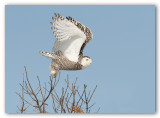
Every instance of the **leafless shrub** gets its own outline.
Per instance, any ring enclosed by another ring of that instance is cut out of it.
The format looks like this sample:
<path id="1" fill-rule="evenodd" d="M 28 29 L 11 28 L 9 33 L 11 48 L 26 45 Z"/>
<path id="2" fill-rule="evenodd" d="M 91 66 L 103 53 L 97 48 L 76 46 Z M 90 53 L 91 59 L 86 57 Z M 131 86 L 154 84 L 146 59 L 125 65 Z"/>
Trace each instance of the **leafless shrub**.
<path id="1" fill-rule="evenodd" d="M 92 90 L 94 91 L 89 91 L 89 93 L 87 93 L 87 85 L 84 84 L 83 90 L 82 93 L 80 93 L 79 88 L 80 87 L 76 85 L 78 79 L 74 80 L 76 81 L 70 85 L 69 81 L 69 77 L 67 75 L 67 79 L 65 79 L 66 86 L 64 89 L 62 86 L 62 92 L 59 94 L 57 93 L 55 88 L 59 82 L 60 78 L 60 73 L 58 78 L 50 77 L 50 81 L 48 83 L 50 88 L 48 89 L 47 90 L 46 84 L 46 82 L 44 87 L 41 86 L 41 83 L 39 78 L 37 75 L 38 85 L 37 89 L 34 90 L 31 84 L 33 84 L 34 83 L 30 83 L 27 72 L 26 67 L 24 67 L 25 69 L 25 78 L 23 73 L 23 81 L 20 85 L 22 89 L 22 92 L 20 93 L 16 93 L 20 98 L 22 104 L 19 107 L 17 106 L 19 112 L 22 113 L 27 113 L 27 109 L 29 109 L 29 108 L 33 111 L 37 113 L 49 113 L 46 111 L 46 107 L 51 104 L 53 109 L 51 113 L 91 113 L 91 108 L 96 104 L 94 103 L 90 105 L 91 100 L 94 94 L 97 87 L 97 84 L 96 87 Z M 50 97 L 52 101 L 52 102 L 48 104 L 47 105 L 47 101 Z M 98 110 L 96 113 L 99 111 L 99 107 Z M 26 77 L 26 81 L 25 79 Z"/>

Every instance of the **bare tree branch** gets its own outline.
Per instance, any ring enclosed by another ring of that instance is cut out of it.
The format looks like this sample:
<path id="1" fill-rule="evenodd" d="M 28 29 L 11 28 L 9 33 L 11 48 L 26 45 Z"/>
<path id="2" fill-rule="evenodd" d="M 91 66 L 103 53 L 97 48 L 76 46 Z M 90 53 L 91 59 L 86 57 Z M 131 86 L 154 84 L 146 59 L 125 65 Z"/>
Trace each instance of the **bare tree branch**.
<path id="1" fill-rule="evenodd" d="M 93 106 L 95 106 L 95 101 L 94 103 L 90 105 L 90 102 L 92 98 L 95 93 L 97 86 L 97 84 L 93 91 L 94 92 L 89 91 L 89 93 L 87 93 L 87 85 L 84 84 L 82 91 L 81 93 L 79 87 L 78 85 L 77 87 L 78 78 L 76 78 L 74 82 L 70 85 L 69 81 L 69 77 L 67 74 L 67 79 L 64 79 L 66 84 L 66 86 L 63 85 L 61 93 L 57 93 L 56 89 L 55 89 L 58 84 L 60 80 L 60 73 L 59 75 L 56 79 L 52 76 L 50 76 L 49 86 L 46 85 L 46 81 L 42 87 L 41 82 L 39 76 L 37 76 L 38 84 L 36 88 L 37 89 L 32 89 L 35 88 L 35 83 L 33 88 L 32 84 L 34 84 L 30 82 L 29 79 L 26 67 L 24 67 L 26 76 L 24 78 L 24 73 L 23 75 L 23 79 L 22 83 L 19 84 L 22 89 L 21 95 L 20 93 L 16 93 L 20 98 L 22 104 L 19 108 L 17 105 L 17 109 L 22 113 L 26 112 L 26 110 L 30 108 L 31 109 L 36 113 L 49 113 L 46 111 L 46 107 L 48 107 L 48 105 L 52 105 L 53 111 L 53 113 L 90 113 Z M 52 102 L 47 104 L 46 102 L 47 102 L 50 97 L 52 101 Z M 96 113 L 99 112 L 99 108 L 100 109 L 99 107 Z M 27 97 L 27 100 L 24 98 Z M 26 81 L 25 79 L 26 77 Z"/>

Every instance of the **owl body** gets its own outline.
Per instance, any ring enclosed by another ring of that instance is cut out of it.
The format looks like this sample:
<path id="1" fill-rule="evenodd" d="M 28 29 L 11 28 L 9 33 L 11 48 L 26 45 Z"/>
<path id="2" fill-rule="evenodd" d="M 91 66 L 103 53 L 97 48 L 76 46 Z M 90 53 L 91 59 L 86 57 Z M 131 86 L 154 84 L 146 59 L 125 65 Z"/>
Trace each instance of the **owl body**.
<path id="1" fill-rule="evenodd" d="M 63 55 L 59 56 L 56 56 L 56 59 L 52 59 L 52 61 L 51 65 L 53 68 L 57 68 L 59 70 L 81 70 L 82 69 L 82 65 L 80 63 L 81 60 L 80 60 L 77 62 L 70 61 L 69 59 L 68 59 Z M 58 66 L 59 67 L 56 66 L 57 64 Z"/>
<path id="2" fill-rule="evenodd" d="M 56 59 L 52 59 L 52 63 L 50 65 L 50 71 L 51 75 L 54 75 L 56 77 L 60 69 L 61 70 L 81 70 L 82 69 L 82 65 L 80 63 L 71 61 L 64 56 L 62 54 L 61 56 L 57 56 L 57 58 Z"/>

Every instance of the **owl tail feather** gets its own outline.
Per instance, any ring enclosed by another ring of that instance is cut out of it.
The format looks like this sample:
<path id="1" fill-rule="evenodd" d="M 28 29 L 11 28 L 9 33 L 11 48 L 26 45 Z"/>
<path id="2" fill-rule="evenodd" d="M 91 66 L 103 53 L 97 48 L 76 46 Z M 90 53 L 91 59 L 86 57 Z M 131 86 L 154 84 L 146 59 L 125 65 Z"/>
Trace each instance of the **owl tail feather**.
<path id="1" fill-rule="evenodd" d="M 53 59 L 56 59 L 56 55 L 52 53 L 39 51 L 39 53 L 43 56 Z"/>

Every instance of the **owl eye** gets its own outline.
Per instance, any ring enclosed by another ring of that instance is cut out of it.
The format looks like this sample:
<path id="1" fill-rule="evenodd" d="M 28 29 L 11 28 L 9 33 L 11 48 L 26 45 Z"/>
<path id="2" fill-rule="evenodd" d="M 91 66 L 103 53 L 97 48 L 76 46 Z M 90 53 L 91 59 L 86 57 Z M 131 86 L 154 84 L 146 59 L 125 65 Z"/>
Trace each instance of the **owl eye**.
<path id="1" fill-rule="evenodd" d="M 85 60 L 88 61 L 88 59 Z"/>

